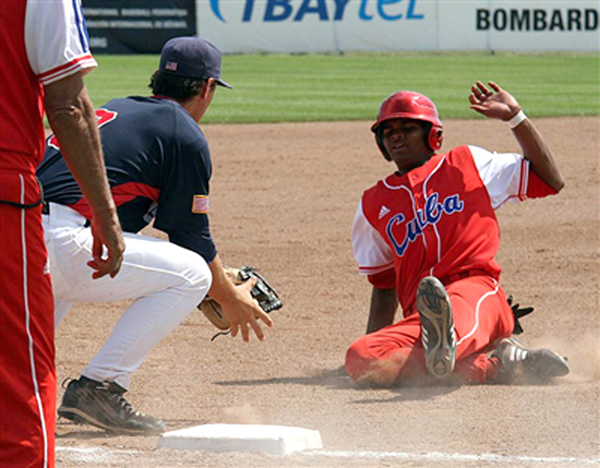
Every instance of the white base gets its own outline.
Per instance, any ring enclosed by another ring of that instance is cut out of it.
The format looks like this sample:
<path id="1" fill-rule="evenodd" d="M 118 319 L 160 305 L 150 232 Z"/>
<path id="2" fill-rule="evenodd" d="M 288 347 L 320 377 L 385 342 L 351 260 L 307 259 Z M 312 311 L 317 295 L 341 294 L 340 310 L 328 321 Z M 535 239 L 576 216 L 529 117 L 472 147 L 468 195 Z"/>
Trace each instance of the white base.
<path id="1" fill-rule="evenodd" d="M 159 439 L 157 447 L 181 450 L 198 450 L 218 452 L 237 451 L 248 451 L 265 452 L 276 455 L 284 455 L 297 451 L 323 448 L 319 431 L 293 427 L 269 425 L 217 424 L 209 424 L 163 433 Z"/>

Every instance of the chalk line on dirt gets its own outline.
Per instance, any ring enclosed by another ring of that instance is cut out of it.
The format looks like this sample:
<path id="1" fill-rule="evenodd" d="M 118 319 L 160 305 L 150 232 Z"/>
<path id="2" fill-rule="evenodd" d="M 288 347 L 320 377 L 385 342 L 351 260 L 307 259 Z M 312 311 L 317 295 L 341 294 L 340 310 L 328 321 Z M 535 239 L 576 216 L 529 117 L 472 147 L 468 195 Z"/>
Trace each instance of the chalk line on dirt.
<path id="1" fill-rule="evenodd" d="M 109 461 L 114 458 L 121 455 L 125 455 L 138 454 L 143 452 L 136 450 L 129 450 L 109 449 L 98 447 L 60 447 L 56 446 L 56 454 L 67 454 L 67 455 L 71 461 L 97 462 Z"/>
<path id="2" fill-rule="evenodd" d="M 398 459 L 416 462 L 429 461 L 487 462 L 510 463 L 529 463 L 552 464 L 572 464 L 576 466 L 588 465 L 593 466 L 600 466 L 600 458 L 547 457 L 517 456 L 490 454 L 453 454 L 437 452 L 421 453 L 395 452 L 357 451 L 341 451 L 315 450 L 297 454 L 300 456 L 358 459 Z"/>
<path id="3" fill-rule="evenodd" d="M 353 459 L 392 459 L 416 462 L 434 461 L 441 462 L 445 461 L 452 462 L 470 462 L 509 463 L 514 464 L 523 463 L 556 464 L 560 465 L 571 464 L 575 466 L 600 466 L 600 458 L 550 457 L 542 457 L 488 454 L 468 454 L 432 452 L 424 453 L 394 452 L 360 451 L 311 450 L 303 452 L 298 452 L 285 456 L 285 458 L 316 457 Z M 140 454 L 145 452 L 137 450 L 127 450 L 109 449 L 97 447 L 56 447 L 57 453 L 70 454 L 74 460 L 83 461 L 108 461 L 112 456 Z"/>

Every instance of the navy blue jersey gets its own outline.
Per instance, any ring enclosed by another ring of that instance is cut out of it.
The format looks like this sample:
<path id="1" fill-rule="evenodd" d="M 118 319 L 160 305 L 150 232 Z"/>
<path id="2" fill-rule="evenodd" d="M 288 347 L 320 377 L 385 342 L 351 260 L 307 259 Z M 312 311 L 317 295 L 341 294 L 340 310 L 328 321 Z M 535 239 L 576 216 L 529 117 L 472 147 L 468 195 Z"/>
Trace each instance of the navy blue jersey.
<path id="1" fill-rule="evenodd" d="M 171 100 L 154 97 L 129 97 L 111 101 L 97 111 L 107 175 L 123 229 L 127 232 L 138 232 L 154 219 L 154 227 L 168 234 L 170 241 L 200 254 L 210 263 L 217 253 L 209 231 L 208 208 L 209 182 L 212 170 L 208 142 L 196 122 L 179 104 Z M 44 158 L 37 171 L 47 201 L 71 207 L 87 218 L 91 219 L 91 210 L 78 185 L 67 167 L 56 138 L 52 136 L 48 139 Z"/>

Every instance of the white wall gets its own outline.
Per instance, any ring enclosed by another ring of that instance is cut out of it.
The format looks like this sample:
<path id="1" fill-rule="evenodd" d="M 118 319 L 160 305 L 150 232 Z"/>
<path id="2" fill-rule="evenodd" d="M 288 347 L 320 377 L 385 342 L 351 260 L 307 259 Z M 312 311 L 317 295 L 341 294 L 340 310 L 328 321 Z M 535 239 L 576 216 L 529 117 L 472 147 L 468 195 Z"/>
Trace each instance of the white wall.
<path id="1" fill-rule="evenodd" d="M 518 1 L 496 0 L 197 0 L 197 34 L 215 43 L 226 53 L 267 52 L 389 51 L 404 50 L 511 50 L 534 51 L 600 51 L 599 19 L 600 0 L 526 0 Z"/>

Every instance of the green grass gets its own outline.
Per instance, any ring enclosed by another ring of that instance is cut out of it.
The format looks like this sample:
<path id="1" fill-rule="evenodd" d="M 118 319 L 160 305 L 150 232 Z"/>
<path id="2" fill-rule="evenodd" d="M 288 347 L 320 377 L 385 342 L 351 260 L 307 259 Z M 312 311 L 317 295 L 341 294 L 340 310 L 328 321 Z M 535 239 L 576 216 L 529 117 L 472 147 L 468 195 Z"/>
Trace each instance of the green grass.
<path id="1" fill-rule="evenodd" d="M 235 90 L 219 89 L 203 122 L 218 123 L 354 120 L 373 120 L 380 104 L 386 96 L 399 89 L 411 89 L 427 95 L 435 101 L 443 119 L 479 117 L 467 107 L 471 83 L 479 79 L 495 81 L 515 95 L 528 114 L 534 117 L 600 115 L 600 55 L 596 53 L 557 53 L 553 54 L 412 52 L 404 53 L 331 55 L 327 54 L 301 55 L 226 55 L 223 59 L 223 78 L 234 86 Z M 158 56 L 150 55 L 128 56 L 96 56 L 100 66 L 85 79 L 94 104 L 98 106 L 115 97 L 149 94 L 148 81 L 158 64 Z"/>

